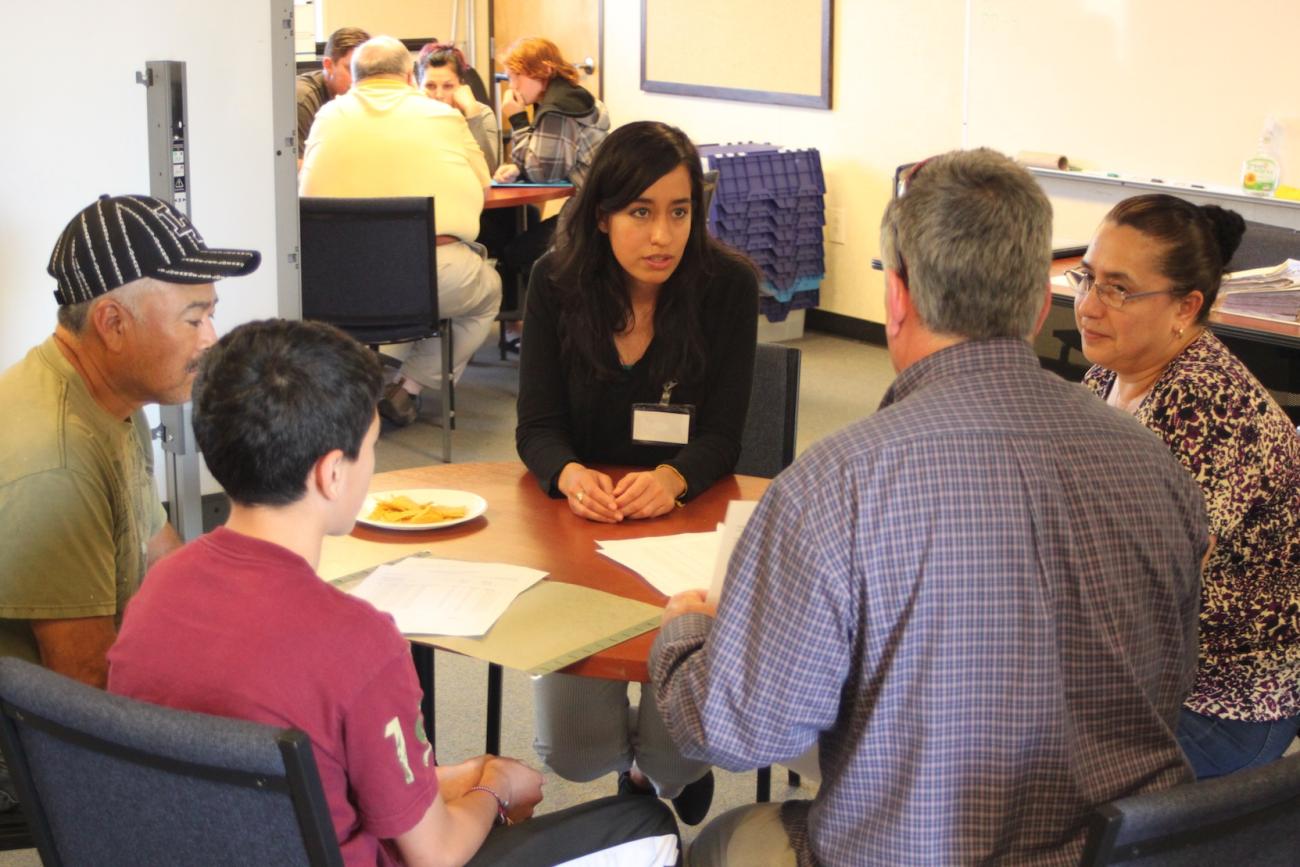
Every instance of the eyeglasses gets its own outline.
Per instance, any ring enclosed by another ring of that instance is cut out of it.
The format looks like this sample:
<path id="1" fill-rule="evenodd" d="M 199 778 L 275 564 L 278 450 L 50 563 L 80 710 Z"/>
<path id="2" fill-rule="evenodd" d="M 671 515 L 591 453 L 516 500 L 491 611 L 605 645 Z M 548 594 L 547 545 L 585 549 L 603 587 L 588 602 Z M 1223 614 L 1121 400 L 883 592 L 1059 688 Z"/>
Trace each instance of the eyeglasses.
<path id="1" fill-rule="evenodd" d="M 907 167 L 906 171 L 896 178 L 895 199 L 901 199 L 907 192 L 909 187 L 921 170 L 934 157 L 928 157 Z M 908 283 L 907 265 L 898 243 L 898 233 L 896 222 L 892 227 L 894 253 L 898 263 L 897 272 L 904 285 Z M 872 267 L 876 270 L 884 270 L 883 262 L 878 259 L 872 259 Z"/>
<path id="2" fill-rule="evenodd" d="M 1075 303 L 1080 304 L 1085 300 L 1090 291 L 1095 290 L 1101 301 L 1109 307 L 1116 309 L 1122 308 L 1127 301 L 1153 296 L 1173 294 L 1178 290 L 1173 289 L 1132 293 L 1116 285 L 1097 282 L 1093 274 L 1081 269 L 1071 269 L 1064 272 L 1075 293 Z"/>

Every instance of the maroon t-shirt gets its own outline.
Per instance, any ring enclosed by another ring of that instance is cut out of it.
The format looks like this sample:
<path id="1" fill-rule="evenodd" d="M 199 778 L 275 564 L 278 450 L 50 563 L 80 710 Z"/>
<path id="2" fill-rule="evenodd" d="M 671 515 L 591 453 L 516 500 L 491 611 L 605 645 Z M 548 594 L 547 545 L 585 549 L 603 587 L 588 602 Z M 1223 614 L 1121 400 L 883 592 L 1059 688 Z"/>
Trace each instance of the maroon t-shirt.
<path id="1" fill-rule="evenodd" d="M 149 572 L 141 590 L 128 605 L 119 637 L 109 653 L 109 691 L 157 704 L 303 730 L 310 737 L 333 822 L 347 865 L 391 864 L 379 841 L 409 831 L 429 808 L 437 791 L 434 757 L 422 727 L 419 689 L 408 646 L 389 616 L 321 580 L 301 557 L 279 546 L 219 528 L 166 558 Z"/>

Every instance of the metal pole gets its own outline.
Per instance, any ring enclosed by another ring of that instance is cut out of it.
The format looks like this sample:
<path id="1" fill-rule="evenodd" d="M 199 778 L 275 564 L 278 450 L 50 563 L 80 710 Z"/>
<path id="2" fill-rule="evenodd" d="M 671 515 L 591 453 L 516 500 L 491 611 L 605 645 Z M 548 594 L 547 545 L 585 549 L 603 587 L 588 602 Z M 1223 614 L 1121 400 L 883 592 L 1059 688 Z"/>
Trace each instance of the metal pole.
<path id="1" fill-rule="evenodd" d="M 186 100 L 185 63 L 180 61 L 148 61 L 144 72 L 136 72 L 136 81 L 146 86 L 150 194 L 171 204 L 189 217 L 191 189 L 188 155 L 188 122 Z M 160 406 L 160 425 L 152 433 L 161 440 L 165 463 L 167 497 L 171 522 L 182 539 L 189 541 L 203 532 L 198 452 L 193 443 L 190 404 Z"/>

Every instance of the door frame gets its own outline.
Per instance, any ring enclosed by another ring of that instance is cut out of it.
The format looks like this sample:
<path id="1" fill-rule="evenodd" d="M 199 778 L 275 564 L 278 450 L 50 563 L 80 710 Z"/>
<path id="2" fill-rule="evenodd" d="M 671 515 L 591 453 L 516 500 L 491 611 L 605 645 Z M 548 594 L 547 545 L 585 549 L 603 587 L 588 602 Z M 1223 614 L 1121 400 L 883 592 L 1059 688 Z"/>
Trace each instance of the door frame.
<path id="1" fill-rule="evenodd" d="M 597 8 L 597 53 L 596 62 L 600 71 L 597 99 L 604 101 L 605 69 L 605 42 L 604 35 L 605 13 L 605 0 L 596 0 Z M 488 0 L 488 43 L 490 58 L 490 80 L 486 83 L 492 92 L 492 97 L 495 102 L 495 86 L 496 76 L 500 71 L 498 67 L 498 53 L 495 30 L 495 12 L 496 0 Z"/>

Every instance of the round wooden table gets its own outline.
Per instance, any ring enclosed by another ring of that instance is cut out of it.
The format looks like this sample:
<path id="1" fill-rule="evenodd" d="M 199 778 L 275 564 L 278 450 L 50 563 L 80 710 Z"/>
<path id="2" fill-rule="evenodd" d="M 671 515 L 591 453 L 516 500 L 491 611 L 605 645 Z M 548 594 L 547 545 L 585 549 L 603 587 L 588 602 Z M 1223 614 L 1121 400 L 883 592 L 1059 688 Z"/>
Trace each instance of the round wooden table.
<path id="1" fill-rule="evenodd" d="M 617 525 L 596 523 L 574 516 L 564 499 L 549 498 L 521 462 L 436 464 L 376 475 L 370 488 L 374 491 L 419 487 L 458 489 L 477 493 L 489 502 L 486 514 L 470 522 L 441 530 L 411 532 L 380 530 L 358 524 L 348 539 L 392 546 L 391 556 L 371 545 L 365 547 L 372 561 L 381 562 L 398 558 L 418 548 L 442 558 L 509 563 L 547 571 L 549 580 L 577 584 L 661 606 L 667 598 L 634 573 L 597 552 L 596 541 L 712 530 L 723 519 L 729 500 L 760 498 L 770 480 L 747 476 L 727 476 L 684 507 L 652 520 L 629 520 Z M 565 673 L 628 681 L 647 681 L 647 656 L 658 630 L 652 630 L 564 668 Z M 350 540 L 329 540 L 322 558 L 322 574 L 328 577 L 353 571 L 357 563 L 344 564 Z M 628 468 L 605 468 L 616 481 Z"/>

